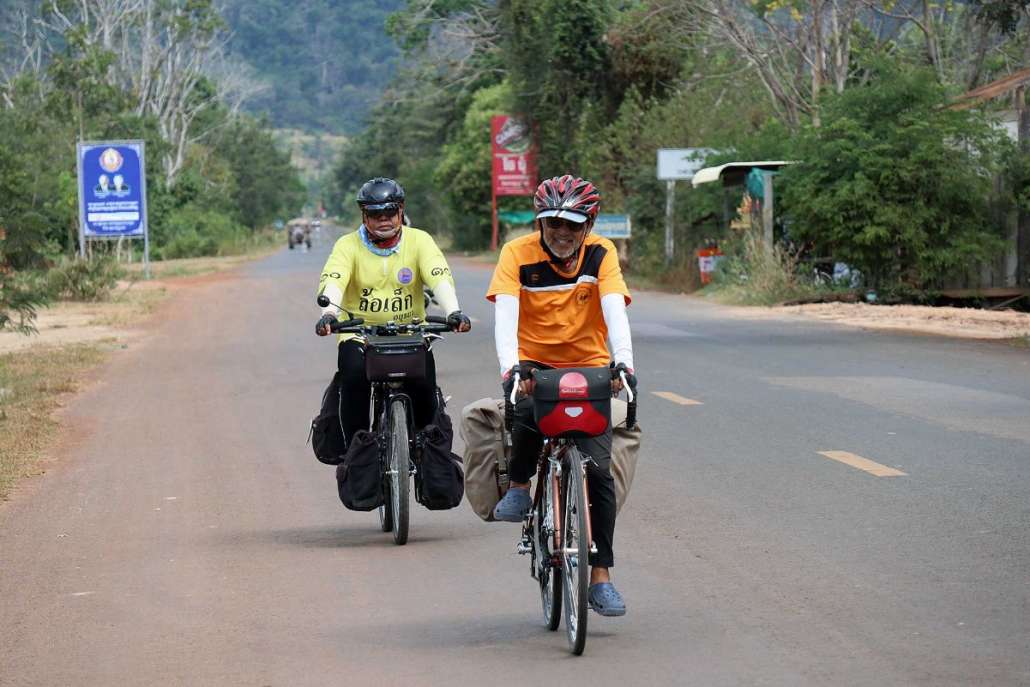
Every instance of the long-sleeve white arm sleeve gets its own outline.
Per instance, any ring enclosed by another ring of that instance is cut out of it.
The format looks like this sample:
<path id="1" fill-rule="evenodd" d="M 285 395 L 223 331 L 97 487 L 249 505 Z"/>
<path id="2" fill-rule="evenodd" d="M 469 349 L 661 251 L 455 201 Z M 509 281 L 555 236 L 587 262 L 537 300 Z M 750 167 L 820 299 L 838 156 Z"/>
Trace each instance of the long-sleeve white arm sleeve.
<path id="1" fill-rule="evenodd" d="M 495 297 L 495 344 L 500 370 L 502 375 L 514 366 L 519 363 L 518 350 L 518 333 L 519 299 L 511 295 L 499 294 Z"/>
<path id="2" fill-rule="evenodd" d="M 624 296 L 619 293 L 613 293 L 602 297 L 601 301 L 603 316 L 608 329 L 609 339 L 612 356 L 616 363 L 624 363 L 629 369 L 634 369 L 631 335 L 626 309 Z"/>
<path id="3" fill-rule="evenodd" d="M 460 310 L 459 304 L 454 286 L 444 278 L 433 290 L 433 294 L 446 316 L 454 312 Z"/>
<path id="4" fill-rule="evenodd" d="M 324 288 L 322 293 L 329 298 L 330 304 L 322 309 L 322 315 L 328 314 L 339 317 L 341 310 L 337 305 L 343 302 L 343 294 L 339 287 L 334 283 L 328 283 Z"/>

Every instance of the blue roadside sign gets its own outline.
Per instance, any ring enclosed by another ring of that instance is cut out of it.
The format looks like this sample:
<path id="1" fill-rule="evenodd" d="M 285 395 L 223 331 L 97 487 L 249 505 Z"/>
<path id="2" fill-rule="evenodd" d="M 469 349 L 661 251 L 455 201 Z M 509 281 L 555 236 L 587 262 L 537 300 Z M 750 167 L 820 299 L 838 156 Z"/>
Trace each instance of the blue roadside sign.
<path id="1" fill-rule="evenodd" d="M 78 147 L 78 172 L 81 238 L 88 239 L 131 237 L 145 237 L 147 232 L 146 187 L 143 141 L 112 141 L 108 142 L 79 142 Z"/>
<path id="2" fill-rule="evenodd" d="M 611 239 L 625 239 L 631 237 L 631 220 L 629 215 L 609 214 L 600 213 L 597 217 L 594 224 L 593 233 Z"/>

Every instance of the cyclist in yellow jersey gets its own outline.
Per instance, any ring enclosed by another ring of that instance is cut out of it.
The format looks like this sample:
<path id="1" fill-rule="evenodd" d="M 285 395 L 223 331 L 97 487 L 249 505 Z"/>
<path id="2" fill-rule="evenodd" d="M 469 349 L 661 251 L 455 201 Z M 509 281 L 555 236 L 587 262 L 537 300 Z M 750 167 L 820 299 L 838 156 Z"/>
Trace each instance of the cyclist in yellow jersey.
<path id="1" fill-rule="evenodd" d="M 405 195 L 402 187 L 392 179 L 377 177 L 365 183 L 358 192 L 357 201 L 362 213 L 362 223 L 357 231 L 344 236 L 337 241 L 322 271 L 318 293 L 328 297 L 331 305 L 325 307 L 315 329 L 318 336 L 326 336 L 342 310 L 351 316 L 363 318 L 366 324 L 405 323 L 425 317 L 424 286 L 433 290 L 437 301 L 448 315 L 448 322 L 455 331 L 466 332 L 471 328 L 470 319 L 460 311 L 451 271 L 445 258 L 429 233 L 403 224 Z M 340 417 L 346 443 L 358 429 L 369 429 L 370 384 L 366 381 L 362 346 L 350 333 L 339 335 L 337 381 L 343 400 Z M 431 350 L 427 355 L 426 378 L 405 384 L 413 403 L 415 425 L 420 428 L 432 422 L 437 409 L 435 362 Z"/>

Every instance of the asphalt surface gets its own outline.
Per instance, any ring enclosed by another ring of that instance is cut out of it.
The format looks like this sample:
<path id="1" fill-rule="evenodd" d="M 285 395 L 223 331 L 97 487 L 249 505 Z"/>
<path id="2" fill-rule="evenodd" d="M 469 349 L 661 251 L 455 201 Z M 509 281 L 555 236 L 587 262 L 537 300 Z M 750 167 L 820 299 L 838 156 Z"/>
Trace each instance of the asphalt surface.
<path id="1" fill-rule="evenodd" d="M 96 384 L 67 407 L 58 459 L 0 512 L 0 685 L 509 685 L 554 681 L 575 685 L 1030 685 L 1030 352 L 997 344 L 878 333 L 795 319 L 745 319 L 696 299 L 638 292 L 630 311 L 641 390 L 644 439 L 636 481 L 617 526 L 615 577 L 630 610 L 623 619 L 591 615 L 586 654 L 571 658 L 563 634 L 545 630 L 527 560 L 514 554 L 518 526 L 481 522 L 466 505 L 449 512 L 413 511 L 410 542 L 398 548 L 377 528 L 376 514 L 347 512 L 337 500 L 333 469 L 317 463 L 305 443 L 308 425 L 335 364 L 334 345 L 313 335 L 315 285 L 328 245 L 307 253 L 288 251 L 181 292 L 162 312 L 147 340 L 115 355 Z M 471 334 L 449 336 L 436 350 L 440 380 L 455 416 L 467 401 L 499 394 L 490 305 L 482 299 L 492 266 L 453 260 L 462 305 L 476 320 Z"/>

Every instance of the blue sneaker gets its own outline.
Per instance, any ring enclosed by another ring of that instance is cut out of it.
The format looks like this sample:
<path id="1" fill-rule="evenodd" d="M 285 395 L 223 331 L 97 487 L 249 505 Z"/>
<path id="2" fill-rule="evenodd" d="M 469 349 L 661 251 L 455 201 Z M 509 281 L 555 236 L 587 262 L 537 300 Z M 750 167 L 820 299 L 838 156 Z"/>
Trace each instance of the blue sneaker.
<path id="1" fill-rule="evenodd" d="M 625 601 L 612 583 L 606 582 L 589 585 L 589 605 L 591 609 L 603 616 L 613 617 L 625 615 L 626 611 Z"/>
<path id="2" fill-rule="evenodd" d="M 499 521 L 514 522 L 521 522 L 532 507 L 532 499 L 528 488 L 511 487 L 497 504 L 493 512 L 494 519 Z"/>

